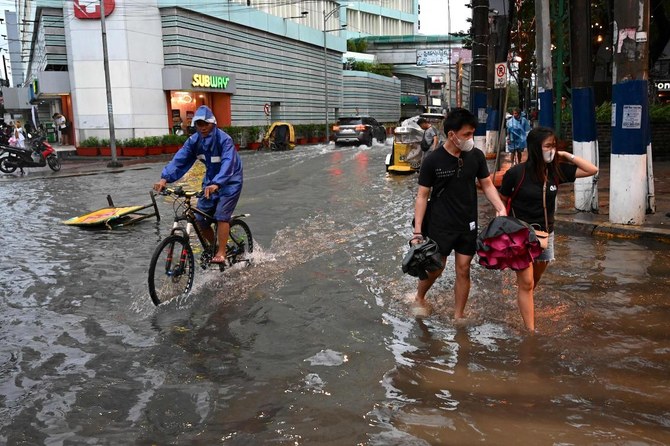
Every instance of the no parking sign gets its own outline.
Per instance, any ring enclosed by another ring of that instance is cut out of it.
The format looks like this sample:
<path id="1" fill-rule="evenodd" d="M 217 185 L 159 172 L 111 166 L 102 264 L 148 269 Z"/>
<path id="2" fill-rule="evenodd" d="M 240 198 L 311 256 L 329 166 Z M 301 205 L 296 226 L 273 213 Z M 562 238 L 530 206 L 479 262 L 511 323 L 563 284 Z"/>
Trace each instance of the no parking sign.
<path id="1" fill-rule="evenodd" d="M 505 88 L 507 84 L 507 67 L 505 62 L 500 63 L 495 63 L 495 77 L 494 88 Z"/>

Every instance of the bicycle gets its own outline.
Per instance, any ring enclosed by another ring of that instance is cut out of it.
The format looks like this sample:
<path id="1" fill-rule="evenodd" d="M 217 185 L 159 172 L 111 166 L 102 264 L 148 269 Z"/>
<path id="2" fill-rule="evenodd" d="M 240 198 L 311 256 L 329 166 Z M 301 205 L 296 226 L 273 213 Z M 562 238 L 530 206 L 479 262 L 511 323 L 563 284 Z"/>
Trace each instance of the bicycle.
<path id="1" fill-rule="evenodd" d="M 195 273 L 195 262 L 193 249 L 191 245 L 191 235 L 194 230 L 203 250 L 199 260 L 201 268 L 205 270 L 210 266 L 212 257 L 216 251 L 216 242 L 210 243 L 204 236 L 202 230 L 196 222 L 196 213 L 210 221 L 215 221 L 212 216 L 202 211 L 191 203 L 192 198 L 202 196 L 203 192 L 186 191 L 180 186 L 173 188 L 165 188 L 160 195 L 175 196 L 173 207 L 175 216 L 173 226 L 169 235 L 158 244 L 151 259 L 148 277 L 149 292 L 152 300 L 156 306 L 189 293 L 193 284 Z M 251 263 L 247 257 L 253 250 L 253 240 L 250 228 L 242 219 L 250 214 L 239 214 L 232 217 L 230 221 L 230 232 L 226 250 L 226 263 L 217 264 L 222 272 L 226 267 L 242 262 Z"/>

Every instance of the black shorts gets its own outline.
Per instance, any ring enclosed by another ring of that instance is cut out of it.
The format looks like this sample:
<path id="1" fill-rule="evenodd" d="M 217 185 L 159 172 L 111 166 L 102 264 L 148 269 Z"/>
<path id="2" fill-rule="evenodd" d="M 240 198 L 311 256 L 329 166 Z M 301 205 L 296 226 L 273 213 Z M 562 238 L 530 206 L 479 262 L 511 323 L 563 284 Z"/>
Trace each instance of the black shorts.
<path id="1" fill-rule="evenodd" d="M 470 256 L 474 256 L 476 252 L 476 245 L 477 233 L 474 231 L 466 233 L 441 231 L 429 232 L 428 237 L 435 241 L 438 245 L 440 254 L 446 257 L 449 256 L 452 250 L 459 254 Z"/>

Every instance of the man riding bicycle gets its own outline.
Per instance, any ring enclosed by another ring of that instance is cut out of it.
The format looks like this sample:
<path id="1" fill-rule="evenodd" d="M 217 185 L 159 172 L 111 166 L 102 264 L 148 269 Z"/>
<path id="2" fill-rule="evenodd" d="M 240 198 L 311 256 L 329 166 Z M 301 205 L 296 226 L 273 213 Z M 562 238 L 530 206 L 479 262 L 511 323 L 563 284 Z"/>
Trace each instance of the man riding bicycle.
<path id="1" fill-rule="evenodd" d="M 154 184 L 154 190 L 160 192 L 167 184 L 179 180 L 193 165 L 198 158 L 205 164 L 206 170 L 202 184 L 204 196 L 199 198 L 197 207 L 204 212 L 213 216 L 217 222 L 217 250 L 210 263 L 226 263 L 226 244 L 229 236 L 230 220 L 242 190 L 243 178 L 242 162 L 234 146 L 232 138 L 216 126 L 217 121 L 210 108 L 203 105 L 197 109 L 192 121 L 197 131 L 191 136 L 162 171 L 160 181 Z M 211 227 L 211 223 L 197 213 L 198 223 L 208 241 L 214 242 L 214 232 Z"/>

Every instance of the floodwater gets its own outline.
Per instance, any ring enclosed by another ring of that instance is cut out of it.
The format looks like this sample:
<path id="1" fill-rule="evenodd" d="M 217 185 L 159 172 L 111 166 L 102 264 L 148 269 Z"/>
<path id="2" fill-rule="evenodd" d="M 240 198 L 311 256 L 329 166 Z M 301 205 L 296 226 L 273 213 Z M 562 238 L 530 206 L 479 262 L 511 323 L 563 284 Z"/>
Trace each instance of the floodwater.
<path id="1" fill-rule="evenodd" d="M 162 221 L 148 220 L 126 229 L 89 231 L 58 224 L 61 220 L 106 206 L 108 192 L 119 205 L 149 203 L 149 188 L 158 177 L 162 164 L 136 165 L 117 173 L 64 177 L 48 173 L 0 177 L 0 264 L 0 443 L 10 445 L 151 444 L 302 445 L 658 445 L 670 443 L 670 299 L 670 251 L 667 245 L 567 234 L 558 228 L 556 262 L 550 266 L 536 294 L 537 335 L 525 335 L 515 302 L 514 273 L 490 271 L 473 264 L 467 322 L 456 326 L 452 320 L 453 261 L 429 295 L 436 313 L 421 323 L 411 316 L 410 305 L 417 279 L 401 274 L 400 263 L 406 248 L 417 176 L 387 177 L 382 164 L 391 142 L 369 148 L 310 146 L 283 153 L 244 153 L 245 188 L 237 210 L 246 213 L 256 241 L 253 265 L 221 272 L 197 270 L 194 290 L 183 303 L 154 308 L 147 293 L 147 269 L 154 246 L 169 232 L 171 204 L 160 199 Z M 481 205 L 481 222 L 492 216 L 489 206 Z"/>

